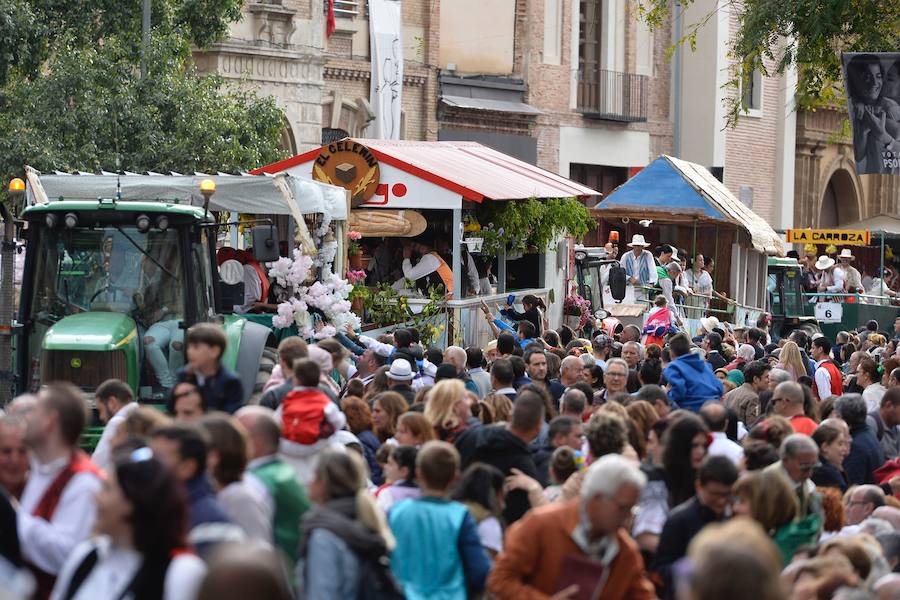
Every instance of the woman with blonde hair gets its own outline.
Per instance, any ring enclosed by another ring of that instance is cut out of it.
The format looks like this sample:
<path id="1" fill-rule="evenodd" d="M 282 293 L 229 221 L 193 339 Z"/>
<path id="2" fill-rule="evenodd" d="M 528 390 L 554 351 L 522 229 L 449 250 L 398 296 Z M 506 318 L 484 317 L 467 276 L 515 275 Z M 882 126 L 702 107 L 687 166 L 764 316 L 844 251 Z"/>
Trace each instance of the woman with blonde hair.
<path id="1" fill-rule="evenodd" d="M 495 424 L 509 422 L 512 412 L 513 404 L 509 397 L 503 394 L 492 394 L 485 397 L 482 402 L 488 407 L 492 416 L 492 423 Z"/>
<path id="2" fill-rule="evenodd" d="M 299 588 L 303 592 L 297 597 L 320 598 L 358 598 L 359 585 L 366 562 L 388 556 L 395 543 L 383 513 L 378 508 L 366 488 L 365 468 L 359 454 L 326 450 L 319 457 L 308 490 L 310 498 L 317 506 L 304 516 L 301 527 L 303 532 L 302 565 L 297 571 Z"/>
<path id="3" fill-rule="evenodd" d="M 781 553 L 784 567 L 790 563 L 797 548 L 815 542 L 819 535 L 820 519 L 816 514 L 811 514 L 805 518 L 796 520 L 799 510 L 796 495 L 784 476 L 777 470 L 765 470 L 749 473 L 736 483 L 733 492 L 737 499 L 733 506 L 735 516 L 747 516 L 758 522 L 771 537 Z"/>
<path id="4" fill-rule="evenodd" d="M 456 438 L 467 426 L 467 421 L 470 411 L 464 383 L 458 379 L 447 379 L 439 382 L 434 386 L 429 394 L 425 405 L 424 416 L 430 421 L 439 440 L 452 443 Z"/>
<path id="5" fill-rule="evenodd" d="M 789 341 L 780 349 L 779 356 L 779 361 L 776 365 L 775 368 L 784 370 L 790 374 L 791 380 L 796 382 L 798 378 L 808 374 L 798 346 L 795 342 Z"/>

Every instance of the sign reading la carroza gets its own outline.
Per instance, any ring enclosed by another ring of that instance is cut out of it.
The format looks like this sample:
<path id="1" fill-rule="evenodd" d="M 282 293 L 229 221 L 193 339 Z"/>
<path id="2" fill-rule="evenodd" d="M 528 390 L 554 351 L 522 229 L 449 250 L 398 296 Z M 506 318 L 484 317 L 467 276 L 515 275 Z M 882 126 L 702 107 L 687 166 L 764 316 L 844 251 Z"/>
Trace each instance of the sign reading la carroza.
<path id="1" fill-rule="evenodd" d="M 373 153 L 365 146 L 348 139 L 332 143 L 324 147 L 313 163 L 312 174 L 314 180 L 329 184 L 343 187 L 351 192 L 351 206 L 356 207 L 366 202 L 375 194 L 380 178 L 379 164 Z"/>
<path id="2" fill-rule="evenodd" d="M 786 242 L 796 244 L 826 244 L 849 245 L 868 245 L 870 242 L 870 232 L 861 230 L 842 230 L 820 229 L 787 229 Z"/>

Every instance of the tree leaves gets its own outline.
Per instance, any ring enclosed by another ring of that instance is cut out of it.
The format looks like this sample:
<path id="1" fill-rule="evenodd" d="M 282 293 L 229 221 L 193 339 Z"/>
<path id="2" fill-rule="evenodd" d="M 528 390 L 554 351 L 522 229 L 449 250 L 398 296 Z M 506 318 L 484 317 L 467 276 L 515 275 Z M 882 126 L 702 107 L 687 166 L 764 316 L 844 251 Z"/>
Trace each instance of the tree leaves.
<path id="1" fill-rule="evenodd" d="M 148 53 L 148 74 L 142 80 L 129 43 L 110 37 L 101 45 L 84 47 L 70 37 L 59 40 L 59 50 L 44 67 L 44 74 L 33 79 L 14 71 L 0 95 L 0 125 L 5 135 L 0 138 L 0 172 L 5 179 L 21 174 L 24 163 L 42 170 L 107 170 L 205 172 L 244 170 L 284 158 L 278 146 L 285 123 L 283 113 L 272 97 L 262 97 L 242 89 L 227 87 L 221 77 L 198 75 L 191 60 L 188 40 L 177 34 L 154 34 Z"/>
<path id="2" fill-rule="evenodd" d="M 727 1 L 727 7 L 738 14 L 739 29 L 730 44 L 734 66 L 728 86 L 739 90 L 743 78 L 755 69 L 764 70 L 765 59 L 774 59 L 778 74 L 793 66 L 798 69 L 797 105 L 809 109 L 822 104 L 843 101 L 840 52 L 862 52 L 895 51 L 900 45 L 900 2 L 877 0 L 744 0 L 740 3 Z M 669 0 L 640 0 L 639 13 L 652 28 L 665 24 L 670 8 Z M 728 100 L 729 122 L 733 125 L 743 112 L 740 94 L 734 93 Z M 686 23 L 686 34 L 677 43 L 696 39 L 696 32 L 718 8 L 697 23 Z M 683 10 L 694 0 L 683 0 L 671 10 Z"/>

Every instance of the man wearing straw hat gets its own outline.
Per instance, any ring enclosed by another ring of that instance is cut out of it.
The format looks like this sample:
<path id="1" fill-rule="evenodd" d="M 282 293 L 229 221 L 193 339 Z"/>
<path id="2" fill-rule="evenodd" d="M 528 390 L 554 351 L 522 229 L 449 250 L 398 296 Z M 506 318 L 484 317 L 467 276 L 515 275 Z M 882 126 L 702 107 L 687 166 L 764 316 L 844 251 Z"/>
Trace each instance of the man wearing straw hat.
<path id="1" fill-rule="evenodd" d="M 845 289 L 845 274 L 843 270 L 839 268 L 835 269 L 835 260 L 826 255 L 821 255 L 815 264 L 818 274 L 818 290 L 820 294 L 824 292 L 839 293 L 844 293 Z M 825 296 L 819 295 L 817 301 L 829 301 Z"/>
<path id="2" fill-rule="evenodd" d="M 846 285 L 848 293 L 863 293 L 863 288 L 861 275 L 857 269 L 850 264 L 855 259 L 850 248 L 843 248 L 838 257 L 840 268 L 845 274 Z"/>
<path id="3" fill-rule="evenodd" d="M 647 287 L 655 285 L 659 279 L 653 257 L 646 249 L 649 245 L 641 234 L 634 234 L 631 243 L 626 244 L 631 248 L 630 252 L 625 253 L 620 260 L 620 264 L 625 271 L 629 285 Z M 635 301 L 643 300 L 647 298 L 646 290 L 640 289 L 635 289 Z"/>

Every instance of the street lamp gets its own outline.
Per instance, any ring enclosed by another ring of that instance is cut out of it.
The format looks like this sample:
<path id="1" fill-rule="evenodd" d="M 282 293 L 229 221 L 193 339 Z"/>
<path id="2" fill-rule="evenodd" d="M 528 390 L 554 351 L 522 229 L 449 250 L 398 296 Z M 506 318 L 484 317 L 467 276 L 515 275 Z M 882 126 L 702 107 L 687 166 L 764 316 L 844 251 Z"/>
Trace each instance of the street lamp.
<path id="1" fill-rule="evenodd" d="M 204 198 L 204 217 L 208 216 L 208 206 L 210 198 L 216 193 L 216 184 L 214 180 L 208 178 L 200 181 L 200 191 Z"/>
<path id="2" fill-rule="evenodd" d="M 15 225 L 12 213 L 4 203 L 0 201 L 0 218 L 3 222 L 3 237 L 0 243 L 0 407 L 5 407 L 12 397 L 11 377 L 12 355 L 12 333 L 14 298 L 14 290 L 13 279 L 15 244 Z M 8 189 L 10 196 L 16 200 L 25 193 L 25 182 L 19 178 L 14 178 L 9 182 Z"/>

